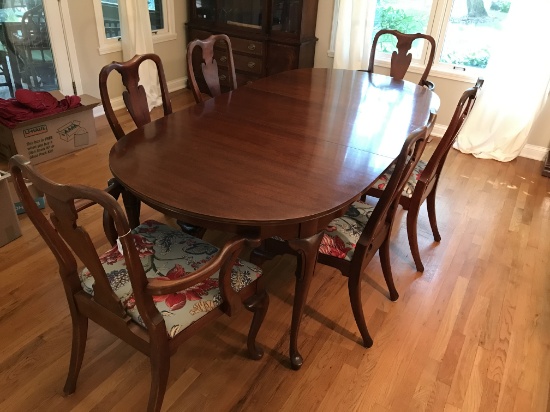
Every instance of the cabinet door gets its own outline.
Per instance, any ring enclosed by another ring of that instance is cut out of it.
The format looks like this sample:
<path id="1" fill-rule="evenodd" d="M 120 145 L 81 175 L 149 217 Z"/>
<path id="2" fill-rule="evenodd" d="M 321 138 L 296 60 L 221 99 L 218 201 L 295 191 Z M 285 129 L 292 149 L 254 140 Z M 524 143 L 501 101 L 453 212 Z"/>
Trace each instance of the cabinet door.
<path id="1" fill-rule="evenodd" d="M 192 18 L 206 21 L 213 22 L 216 20 L 216 0 L 190 0 L 191 4 L 191 8 Z"/>
<path id="2" fill-rule="evenodd" d="M 302 0 L 272 0 L 272 10 L 271 33 L 281 33 L 299 35 L 302 16 Z"/>
<path id="3" fill-rule="evenodd" d="M 265 1 L 263 0 L 219 0 L 219 9 L 218 18 L 220 23 L 226 24 L 237 27 L 261 30 L 265 13 L 264 7 Z"/>

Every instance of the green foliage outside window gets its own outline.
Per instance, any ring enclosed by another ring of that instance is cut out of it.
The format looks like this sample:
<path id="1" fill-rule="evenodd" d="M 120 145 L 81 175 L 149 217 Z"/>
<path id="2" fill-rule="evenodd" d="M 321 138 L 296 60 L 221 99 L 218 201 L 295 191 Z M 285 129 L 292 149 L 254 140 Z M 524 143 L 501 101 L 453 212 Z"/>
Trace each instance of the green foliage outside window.
<path id="1" fill-rule="evenodd" d="M 508 13 L 510 8 L 510 1 L 501 0 L 497 0 L 492 2 L 490 8 L 491 10 L 498 11 L 505 13 Z"/>

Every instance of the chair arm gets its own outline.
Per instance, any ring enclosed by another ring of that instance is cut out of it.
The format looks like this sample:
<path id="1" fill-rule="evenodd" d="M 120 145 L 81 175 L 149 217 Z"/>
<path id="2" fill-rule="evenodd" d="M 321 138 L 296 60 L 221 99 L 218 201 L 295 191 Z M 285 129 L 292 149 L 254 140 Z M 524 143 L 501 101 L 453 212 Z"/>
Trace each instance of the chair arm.
<path id="1" fill-rule="evenodd" d="M 116 200 L 124 188 L 113 178 L 108 181 L 109 186 L 103 190 L 111 195 Z M 80 199 L 75 201 L 75 208 L 77 212 L 84 210 L 98 203 L 88 199 Z"/>
<path id="2" fill-rule="evenodd" d="M 422 86 L 424 86 L 428 88 L 429 90 L 433 91 L 435 88 L 435 84 L 432 82 L 428 80 L 424 80 L 422 83 Z"/>
<path id="3" fill-rule="evenodd" d="M 223 298 L 227 298 L 227 294 L 231 294 L 230 279 L 231 270 L 239 254 L 245 245 L 255 247 L 260 245 L 260 239 L 248 239 L 240 237 L 235 237 L 227 242 L 213 258 L 208 261 L 205 265 L 190 275 L 180 279 L 174 280 L 161 280 L 157 278 L 149 279 L 146 288 L 146 293 L 155 296 L 175 293 L 193 286 L 205 280 L 213 275 L 216 271 L 220 270 L 219 279 L 220 288 Z"/>

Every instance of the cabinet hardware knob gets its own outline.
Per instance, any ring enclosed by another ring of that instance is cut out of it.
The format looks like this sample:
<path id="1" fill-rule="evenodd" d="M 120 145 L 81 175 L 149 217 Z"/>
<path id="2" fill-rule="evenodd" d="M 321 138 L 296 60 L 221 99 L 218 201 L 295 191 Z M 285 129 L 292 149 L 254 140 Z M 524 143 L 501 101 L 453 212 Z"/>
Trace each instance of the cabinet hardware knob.
<path id="1" fill-rule="evenodd" d="M 254 51 L 256 49 L 256 45 L 251 43 L 251 44 L 248 45 L 248 49 L 252 51 Z"/>
<path id="2" fill-rule="evenodd" d="M 248 62 L 247 66 L 250 68 L 254 68 L 256 65 L 256 63 L 251 61 L 252 62 Z"/>
<path id="3" fill-rule="evenodd" d="M 220 59 L 221 62 L 226 62 L 227 60 L 227 56 L 223 55 L 225 56 L 221 56 Z"/>
<path id="4" fill-rule="evenodd" d="M 219 78 L 221 81 L 225 81 L 227 78 L 227 76 L 225 75 L 220 75 Z"/>

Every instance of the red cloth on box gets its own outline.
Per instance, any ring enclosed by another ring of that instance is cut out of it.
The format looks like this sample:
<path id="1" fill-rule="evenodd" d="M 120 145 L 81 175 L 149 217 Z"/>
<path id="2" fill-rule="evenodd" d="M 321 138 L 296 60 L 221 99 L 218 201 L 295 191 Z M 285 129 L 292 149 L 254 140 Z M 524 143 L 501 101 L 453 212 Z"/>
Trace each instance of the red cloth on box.
<path id="1" fill-rule="evenodd" d="M 10 128 L 15 128 L 19 122 L 41 117 L 61 112 L 81 105 L 79 96 L 65 96 L 65 98 L 59 101 L 48 92 L 36 92 L 25 89 L 18 89 L 15 93 L 15 98 L 7 99 L 0 99 L 0 123 Z"/>

